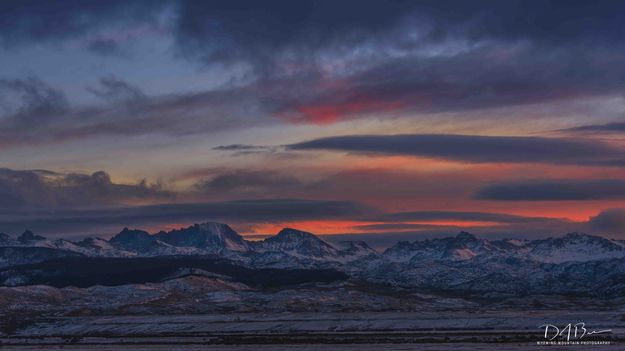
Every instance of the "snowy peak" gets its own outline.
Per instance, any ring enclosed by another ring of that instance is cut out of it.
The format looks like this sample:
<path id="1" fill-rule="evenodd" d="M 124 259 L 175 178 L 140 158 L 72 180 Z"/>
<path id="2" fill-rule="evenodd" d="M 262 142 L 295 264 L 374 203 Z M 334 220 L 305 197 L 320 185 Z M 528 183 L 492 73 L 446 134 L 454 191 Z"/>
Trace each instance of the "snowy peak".
<path id="1" fill-rule="evenodd" d="M 115 257 L 128 257 L 135 256 L 136 253 L 129 251 L 120 250 L 113 246 L 112 243 L 104 239 L 98 238 L 87 238 L 82 240 L 75 243 L 75 245 L 79 247 L 82 252 L 92 256 Z"/>
<path id="2" fill-rule="evenodd" d="M 570 261 L 586 261 L 612 258 L 625 257 L 625 245 L 619 242 L 601 237 L 580 233 L 570 233 L 563 237 L 531 241 L 523 247 L 520 251 L 525 254 L 531 259 L 542 262 L 554 263 L 558 263 Z"/>
<path id="3" fill-rule="evenodd" d="M 343 241 L 338 244 L 340 250 L 339 253 L 342 257 L 353 260 L 373 255 L 374 256 L 379 256 L 378 252 L 376 251 L 363 241 Z"/>
<path id="4" fill-rule="evenodd" d="M 186 228 L 171 231 L 166 233 L 162 232 L 155 236 L 163 242 L 176 247 L 191 247 L 215 252 L 223 250 L 240 251 L 246 251 L 250 248 L 246 240 L 226 224 L 211 222 L 196 224 Z"/>
<path id="5" fill-rule="evenodd" d="M 458 261 L 467 260 L 479 255 L 496 253 L 501 250 L 486 240 L 479 239 L 472 234 L 467 232 L 461 232 L 454 238 L 447 238 L 443 239 L 445 246 L 440 258 Z"/>
<path id="6" fill-rule="evenodd" d="M 467 243 L 474 243 L 479 241 L 476 236 L 470 233 L 465 231 L 461 231 L 461 232 L 457 234 L 455 238 L 456 238 L 457 241 Z"/>
<path id="7" fill-rule="evenodd" d="M 153 235 L 141 230 L 131 230 L 127 228 L 112 238 L 110 242 L 115 248 L 124 250 L 155 254 L 178 254 L 201 253 L 216 253 L 224 250 L 239 251 L 248 251 L 248 243 L 237 233 L 226 224 L 209 222 L 167 232 L 160 232 Z"/>
<path id="8" fill-rule="evenodd" d="M 361 241 L 341 241 L 338 246 L 342 250 L 340 251 L 360 252 L 375 253 L 377 252 L 366 243 L 367 242 Z"/>
<path id="9" fill-rule="evenodd" d="M 291 228 L 284 228 L 276 235 L 259 242 L 248 241 L 226 224 L 208 222 L 166 232 L 151 234 L 142 230 L 126 228 L 109 240 L 90 238 L 75 242 L 62 239 L 49 240 L 28 230 L 15 239 L 0 232 L 0 247 L 47 248 L 90 256 L 109 257 L 161 256 L 172 255 L 214 255 L 255 265 L 275 265 L 287 267 L 304 267 L 318 265 L 348 265 L 352 263 L 361 262 L 400 264 L 412 268 L 438 262 L 461 264 L 469 264 L 475 259 L 503 262 L 510 259 L 538 263 L 564 263 L 593 261 L 625 257 L 625 242 L 581 233 L 570 233 L 565 236 L 538 240 L 485 240 L 467 232 L 460 232 L 456 236 L 409 242 L 399 242 L 381 254 L 377 252 L 362 241 L 348 241 L 333 245 L 311 233 Z"/>
<path id="10" fill-rule="evenodd" d="M 273 240 L 277 240 L 285 242 L 295 242 L 305 240 L 312 240 L 320 242 L 325 243 L 325 242 L 313 234 L 311 233 L 291 228 L 283 228 L 277 235 L 273 237 L 267 239 Z"/>
<path id="11" fill-rule="evenodd" d="M 272 251 L 281 251 L 293 255 L 306 257 L 319 258 L 337 256 L 338 250 L 328 243 L 310 233 L 290 228 L 283 228 L 277 235 L 268 238 L 261 242 L 260 246 L 261 250 Z"/>
<path id="12" fill-rule="evenodd" d="M 466 232 L 461 232 L 454 237 L 411 242 L 400 242 L 388 249 L 383 253 L 384 257 L 392 261 L 398 262 L 407 261 L 437 261 L 441 260 L 458 261 L 468 260 L 480 255 L 498 253 L 502 251 L 501 249 L 486 240 L 477 238 L 473 234 Z"/>
<path id="13" fill-rule="evenodd" d="M 478 238 L 468 232 L 461 232 L 457 236 L 445 238 L 411 242 L 400 242 L 385 251 L 384 257 L 393 262 L 419 261 L 462 261 L 469 260 L 477 256 L 494 258 L 511 257 L 539 262 L 552 263 L 558 263 L 578 261 L 589 261 L 625 257 L 625 244 L 617 241 L 581 233 L 570 233 L 565 236 L 531 241 L 519 240 L 503 240 L 491 241 Z"/>

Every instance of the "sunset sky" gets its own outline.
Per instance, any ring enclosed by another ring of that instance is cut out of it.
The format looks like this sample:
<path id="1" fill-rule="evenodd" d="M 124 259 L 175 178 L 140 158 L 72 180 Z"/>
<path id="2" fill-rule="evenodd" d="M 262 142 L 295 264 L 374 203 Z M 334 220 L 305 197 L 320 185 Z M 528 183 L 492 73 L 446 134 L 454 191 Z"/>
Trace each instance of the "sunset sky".
<path id="1" fill-rule="evenodd" d="M 110 236 L 126 226 L 156 231 L 206 221 L 222 221 L 253 239 L 288 226 L 323 234 L 358 234 L 365 238 L 385 237 L 413 239 L 468 230 L 484 236 L 533 238 L 579 231 L 625 239 L 625 3 L 621 1 L 273 1 L 41 1 L 0 1 L 0 231 L 17 234 L 28 228 L 50 237 Z"/>

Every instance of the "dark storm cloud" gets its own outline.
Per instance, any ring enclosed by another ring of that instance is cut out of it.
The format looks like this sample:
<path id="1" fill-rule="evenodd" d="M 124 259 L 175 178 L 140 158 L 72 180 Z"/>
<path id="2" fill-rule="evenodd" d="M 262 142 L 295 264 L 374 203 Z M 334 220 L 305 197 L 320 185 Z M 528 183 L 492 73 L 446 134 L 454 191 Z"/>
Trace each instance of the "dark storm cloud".
<path id="1" fill-rule="evenodd" d="M 216 3 L 190 1 L 182 4 L 176 34 L 183 52 L 198 56 L 210 62 L 251 62 L 266 83 L 292 87 L 268 98 L 279 117 L 298 122 L 327 123 L 368 114 L 407 111 L 450 111 L 536 103 L 575 97 L 620 93 L 625 86 L 621 78 L 625 72 L 621 54 L 625 49 L 617 39 L 624 29 L 619 24 L 624 15 L 612 11 L 625 6 L 614 2 L 596 6 L 572 2 L 509 2 L 487 1 L 477 2 L 445 1 L 419 2 L 371 1 L 317 2 L 302 4 L 285 1 Z M 459 39 L 476 45 L 453 54 L 431 55 L 417 52 L 438 43 L 453 51 Z M 320 61 L 348 65 L 350 74 L 321 74 Z M 274 81 L 286 75 L 304 80 L 306 89 L 299 88 L 300 81 Z M 357 60 L 346 53 L 359 51 L 376 53 Z M 614 45 L 597 45 L 614 41 Z M 330 56 L 322 60 L 318 55 Z M 395 56 L 390 52 L 403 52 Z"/>
<path id="2" fill-rule="evenodd" d="M 114 230 L 126 226 L 133 226 L 176 223 L 189 223 L 205 221 L 220 221 L 234 223 L 267 223 L 283 221 L 352 218 L 358 216 L 376 214 L 376 210 L 364 205 L 355 202 L 345 201 L 319 201 L 295 199 L 267 199 L 263 200 L 253 200 L 204 203 L 167 204 L 92 210 L 72 210 L 58 211 L 49 214 L 45 213 L 0 215 L 0 232 L 19 232 L 27 228 L 43 233 L 90 233 Z"/>
<path id="3" fill-rule="evenodd" d="M 621 78 L 625 75 L 625 66 L 618 51 L 614 52 L 604 48 L 590 50 L 580 47 L 559 50 L 551 48 L 538 50 L 531 46 L 508 47 L 495 45 L 475 49 L 454 55 L 430 57 L 410 54 L 400 58 L 386 58 L 350 75 L 315 83 L 313 79 L 306 94 L 295 93 L 276 99 L 278 114 L 289 120 L 324 123 L 366 114 L 411 111 L 428 112 L 455 111 L 541 103 L 579 97 L 619 94 L 625 89 L 625 84 Z"/>
<path id="4" fill-rule="evenodd" d="M 87 87 L 88 91 L 97 97 L 106 101 L 114 103 L 119 102 L 140 102 L 146 99 L 146 95 L 138 88 L 112 75 L 110 76 L 100 78 L 98 87 Z"/>
<path id="5" fill-rule="evenodd" d="M 625 181 L 613 179 L 595 179 L 593 180 L 540 180 L 496 183 L 482 188 L 475 195 L 476 199 L 505 201 L 556 201 L 579 200 L 598 200 L 625 199 Z"/>
<path id="6" fill-rule="evenodd" d="M 182 1 L 175 33 L 178 39 L 178 46 L 184 53 L 195 56 L 208 62 L 225 62 L 244 60 L 252 62 L 260 71 L 276 69 L 277 59 L 287 53 L 307 62 L 314 50 L 324 47 L 341 44 L 353 45 L 364 41 L 373 34 L 393 27 L 398 19 L 406 15 L 413 5 L 408 2 L 398 1 L 334 1 L 296 2 L 281 0 L 269 0 L 261 3 L 247 0 L 233 1 Z"/>
<path id="7" fill-rule="evenodd" d="M 34 0 L 8 0 L 0 2 L 0 44 L 6 47 L 10 47 L 32 43 L 56 41 L 74 38 L 97 30 L 107 25 L 134 22 L 144 22 L 149 23 L 154 21 L 154 16 L 169 2 L 163 1 L 125 1 L 121 0 L 95 1 L 67 0 L 62 2 Z"/>
<path id="8" fill-rule="evenodd" d="M 571 98 L 621 93 L 624 88 L 625 65 L 621 59 L 624 48 L 619 39 L 625 32 L 621 26 L 625 5 L 614 1 L 591 5 L 583 2 L 501 1 L 431 1 L 419 2 L 385 1 L 320 1 L 303 4 L 278 0 L 259 3 L 250 1 L 216 2 L 190 1 L 181 3 L 175 34 L 182 52 L 209 62 L 248 62 L 254 66 L 263 84 L 284 86 L 282 90 L 264 99 L 275 115 L 290 121 L 310 123 L 332 123 L 342 119 L 410 111 L 439 112 L 538 103 Z M 319 62 L 349 67 L 339 74 L 324 72 Z M 359 58 L 350 54 L 359 52 L 372 52 Z M 291 80 L 275 80 L 285 76 L 296 77 Z M 443 52 L 435 55 L 428 54 L 429 50 Z"/>
<path id="9" fill-rule="evenodd" d="M 593 43 L 618 41 L 625 32 L 622 27 L 624 5 L 616 1 L 595 4 L 579 1 L 511 1 L 504 2 L 492 0 L 467 2 L 461 1 L 362 1 L 350 0 L 338 2 L 326 0 L 305 3 L 280 0 L 257 2 L 248 0 L 236 1 L 181 1 L 177 29 L 180 45 L 188 52 L 198 52 L 209 60 L 230 60 L 246 56 L 257 60 L 281 52 L 304 52 L 327 46 L 354 45 L 381 34 L 388 34 L 388 39 L 399 38 L 405 41 L 400 45 L 418 45 L 403 33 L 420 32 L 417 41 L 441 41 L 451 38 L 464 38 L 474 41 L 482 40 L 529 41 L 554 45 L 583 41 Z"/>
<path id="10" fill-rule="evenodd" d="M 439 40 L 453 36 L 463 36 L 473 39 L 530 40 L 540 42 L 555 43 L 587 41 L 595 42 L 619 41 L 625 32 L 622 25 L 625 5 L 618 1 L 605 1 L 591 4 L 584 1 L 507 1 L 485 0 L 469 2 L 454 0 L 418 1 L 370 0 L 366 1 L 346 0 L 338 2 L 328 0 L 300 3 L 284 0 L 268 0 L 261 3 L 251 0 L 207 1 L 192 0 L 170 1 L 122 1 L 90 2 L 71 0 L 60 3 L 34 0 L 6 0 L 0 6 L 0 32 L 4 44 L 64 38 L 97 28 L 109 22 L 133 21 L 148 21 L 166 6 L 170 6 L 176 15 L 176 31 L 181 41 L 192 47 L 219 40 L 219 46 L 212 48 L 215 56 L 226 55 L 224 47 L 250 51 L 254 48 L 280 49 L 291 46 L 316 46 L 339 40 L 362 40 L 371 35 L 395 26 L 404 17 L 416 18 L 427 30 L 426 39 Z M 212 49 L 209 45 L 202 50 Z"/>
<path id="11" fill-rule="evenodd" d="M 174 135 L 209 132 L 247 127 L 258 124 L 287 122 L 330 123 L 343 119 L 415 111 L 433 112 L 454 111 L 546 102 L 600 95 L 620 94 L 624 90 L 625 63 L 622 59 L 625 48 L 618 39 L 623 33 L 621 3 L 611 2 L 589 5 L 585 2 L 501 1 L 464 2 L 460 1 L 318 1 L 305 3 L 279 0 L 258 2 L 238 1 L 92 2 L 5 2 L 0 5 L 0 39 L 6 46 L 65 39 L 90 33 L 88 50 L 115 51 L 115 41 L 97 32 L 107 25 L 154 23 L 156 15 L 171 11 L 171 23 L 163 30 L 176 39 L 175 53 L 180 57 L 208 62 L 233 63 L 244 61 L 257 69 L 246 85 L 193 94 L 170 95 L 145 99 L 143 107 L 129 111 L 116 105 L 81 108 L 69 106 L 61 117 L 51 113 L 38 113 L 35 123 L 15 123 L 28 119 L 9 116 L 0 122 L 0 135 L 4 144 L 35 142 L 42 143 L 100 135 L 141 135 L 155 133 Z M 109 77 L 102 80 L 99 87 L 89 90 L 110 101 L 143 96 L 142 92 L 124 82 L 122 78 Z M 326 66 L 332 67 L 344 65 L 343 69 L 324 71 Z"/>
<path id="12" fill-rule="evenodd" d="M 357 135 L 339 136 L 316 139 L 286 146 L 292 150 L 328 150 L 370 154 L 393 155 L 403 155 L 468 162 L 484 163 L 488 162 L 501 163 L 546 163 L 569 164 L 584 164 L 604 160 L 610 160 L 622 154 L 622 150 L 596 141 L 588 141 L 556 138 L 458 135 L 416 134 L 407 134 L 403 135 Z"/>
<path id="13" fill-rule="evenodd" d="M 135 199 L 165 199 L 172 198 L 173 194 L 167 191 L 160 184 L 148 184 L 145 180 L 135 184 L 122 184 L 113 182 L 107 172 L 99 171 L 91 174 L 71 173 L 59 173 L 43 170 L 14 170 L 5 168 L 0 170 L 0 208 L 6 213 L 16 210 L 23 211 L 48 210 L 86 206 L 98 206 L 118 204 Z"/>

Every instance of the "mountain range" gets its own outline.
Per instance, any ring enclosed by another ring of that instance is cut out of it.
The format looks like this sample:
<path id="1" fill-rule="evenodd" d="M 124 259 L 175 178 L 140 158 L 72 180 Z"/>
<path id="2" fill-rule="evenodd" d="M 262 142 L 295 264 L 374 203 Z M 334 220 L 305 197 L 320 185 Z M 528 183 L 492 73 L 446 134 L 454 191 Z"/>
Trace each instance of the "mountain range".
<path id="1" fill-rule="evenodd" d="M 57 268 L 65 262 L 86 262 L 97 263 L 96 259 L 125 259 L 124 264 L 137 264 L 139 259 L 160 258 L 159 265 L 167 265 L 163 272 L 205 269 L 207 265 L 196 260 L 224 260 L 242 269 L 277 269 L 283 273 L 293 269 L 334 270 L 355 281 L 394 287 L 401 289 L 424 289 L 482 294 L 522 296 L 540 294 L 570 294 L 588 296 L 625 296 L 625 242 L 581 233 L 571 233 L 561 237 L 533 240 L 487 240 L 464 231 L 452 237 L 398 243 L 380 253 L 361 241 L 349 241 L 338 244 L 331 244 L 310 233 L 290 228 L 283 229 L 277 234 L 260 241 L 248 241 L 226 224 L 208 222 L 170 231 L 153 234 L 141 230 L 125 228 L 111 239 L 89 238 L 74 242 L 62 239 L 50 240 L 28 231 L 15 238 L 0 233 L 0 285 L 20 285 L 43 281 L 28 276 L 36 272 L 44 272 L 55 263 Z"/>

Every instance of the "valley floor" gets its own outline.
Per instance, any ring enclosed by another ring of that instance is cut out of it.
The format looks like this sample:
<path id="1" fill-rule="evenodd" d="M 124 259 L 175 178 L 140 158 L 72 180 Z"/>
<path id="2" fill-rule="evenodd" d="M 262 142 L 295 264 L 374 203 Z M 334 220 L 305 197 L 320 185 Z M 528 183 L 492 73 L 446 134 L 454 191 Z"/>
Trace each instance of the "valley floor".
<path id="1" fill-rule="evenodd" d="M 611 330 L 605 333 L 585 337 L 583 341 L 608 342 L 612 345 L 595 344 L 587 345 L 591 350 L 620 349 L 615 344 L 625 343 L 625 304 L 623 299 L 599 299 L 590 297 L 536 296 L 523 297 L 472 295 L 390 288 L 355 282 L 313 283 L 262 289 L 212 276 L 187 276 L 158 283 L 116 286 L 95 286 L 87 288 L 36 286 L 0 287 L 0 350 L 63 349 L 78 350 L 197 350 L 201 349 L 218 350 L 414 350 L 539 350 L 547 347 L 536 343 L 545 340 L 540 325 L 551 324 L 562 328 L 567 324 L 584 323 L 589 330 Z M 579 349 L 577 345 L 556 346 L 548 350 Z"/>
<path id="2" fill-rule="evenodd" d="M 259 351 L 314 351 L 325 350 L 348 351 L 373 351 L 382 350 L 405 351 L 444 351 L 448 350 L 467 351 L 510 351 L 543 350 L 534 344 L 520 343 L 508 344 L 504 345 L 500 344 L 468 343 L 461 344 L 455 343 L 453 344 L 372 344 L 368 345 L 354 344 L 349 345 L 339 344 L 309 345 L 286 344 L 282 345 L 208 345 L 191 345 L 183 346 L 161 345 L 133 346 L 124 345 L 123 347 L 115 346 L 69 346 L 17 347 L 2 348 L 2 350 L 26 351 L 35 350 L 110 351 L 117 351 L 121 349 L 128 351 L 174 351 L 178 350 L 191 351 L 207 350 L 212 351 L 225 351 L 248 350 L 253 349 Z M 605 346 L 594 346 L 587 348 L 576 346 L 562 346 L 548 347 L 548 351 L 565 351 L 585 349 L 596 351 L 610 351 L 619 350 L 618 346 L 612 345 Z"/>
<path id="3" fill-rule="evenodd" d="M 589 329 L 596 330 L 612 329 L 610 333 L 588 337 L 582 340 L 595 344 L 580 345 L 548 346 L 549 350 L 568 350 L 587 345 L 591 350 L 617 349 L 619 344 L 625 341 L 625 323 L 622 319 L 622 311 L 581 311 L 544 310 L 537 312 L 511 311 L 484 311 L 477 313 L 457 311 L 434 312 L 318 313 L 244 313 L 201 315 L 172 315 L 72 317 L 49 318 L 29 326 L 8 337 L 0 338 L 2 349 L 48 349 L 61 347 L 73 350 L 110 350 L 114 349 L 135 350 L 174 349 L 197 350 L 202 349 L 217 350 L 253 349 L 262 350 L 446 350 L 505 350 L 544 349 L 536 342 L 544 340 L 539 326 L 546 323 L 561 326 L 571 323 L 584 322 Z"/>

